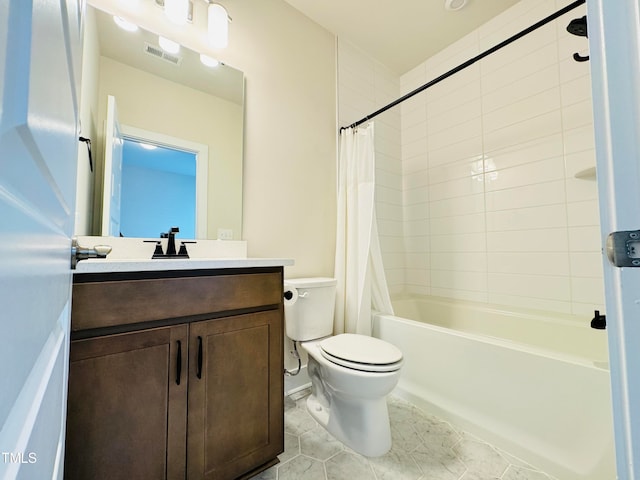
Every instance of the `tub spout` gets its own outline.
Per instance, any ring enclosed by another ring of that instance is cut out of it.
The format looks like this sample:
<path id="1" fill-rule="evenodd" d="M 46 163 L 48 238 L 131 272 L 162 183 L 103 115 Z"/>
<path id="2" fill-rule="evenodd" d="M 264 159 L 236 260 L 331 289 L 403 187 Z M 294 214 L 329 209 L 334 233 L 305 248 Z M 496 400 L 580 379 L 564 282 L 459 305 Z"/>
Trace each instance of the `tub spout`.
<path id="1" fill-rule="evenodd" d="M 605 315 L 601 315 L 599 311 L 595 310 L 594 314 L 594 318 L 591 321 L 591 328 L 603 330 L 606 329 L 606 317 Z"/>

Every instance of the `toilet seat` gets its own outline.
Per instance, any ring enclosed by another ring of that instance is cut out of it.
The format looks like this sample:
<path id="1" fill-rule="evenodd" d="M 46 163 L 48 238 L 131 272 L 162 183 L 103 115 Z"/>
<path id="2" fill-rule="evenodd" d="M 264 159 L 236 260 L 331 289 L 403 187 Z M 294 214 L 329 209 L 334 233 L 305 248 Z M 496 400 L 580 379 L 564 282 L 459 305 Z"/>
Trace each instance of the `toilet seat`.
<path id="1" fill-rule="evenodd" d="M 402 352 L 392 344 L 376 338 L 355 334 L 342 334 L 325 339 L 319 343 L 319 349 L 323 357 L 333 363 L 356 370 L 371 372 L 390 372 L 399 370 L 402 364 Z"/>

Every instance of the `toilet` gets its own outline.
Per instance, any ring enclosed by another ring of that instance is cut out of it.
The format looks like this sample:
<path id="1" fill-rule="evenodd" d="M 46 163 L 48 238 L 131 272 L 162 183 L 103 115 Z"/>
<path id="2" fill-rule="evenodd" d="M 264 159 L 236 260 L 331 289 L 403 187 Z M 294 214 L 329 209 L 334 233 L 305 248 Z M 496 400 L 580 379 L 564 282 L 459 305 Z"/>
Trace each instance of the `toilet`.
<path id="1" fill-rule="evenodd" d="M 402 352 L 392 344 L 372 337 L 356 334 L 340 334 L 332 337 L 336 289 L 336 280 L 331 278 L 301 278 L 284 280 L 285 303 L 285 325 L 287 336 L 295 342 L 299 342 L 308 355 L 308 371 L 312 384 L 311 394 L 307 400 L 307 409 L 314 419 L 336 438 L 355 451 L 365 456 L 374 457 L 384 455 L 391 447 L 391 436 L 386 397 L 397 384 L 403 360 Z"/>

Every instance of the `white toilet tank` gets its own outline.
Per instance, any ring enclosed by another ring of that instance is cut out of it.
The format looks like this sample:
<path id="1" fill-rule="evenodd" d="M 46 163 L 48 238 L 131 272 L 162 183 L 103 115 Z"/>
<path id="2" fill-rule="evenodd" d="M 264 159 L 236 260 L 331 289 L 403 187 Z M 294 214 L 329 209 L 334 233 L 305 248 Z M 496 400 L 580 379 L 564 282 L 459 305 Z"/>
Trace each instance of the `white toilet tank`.
<path id="1" fill-rule="evenodd" d="M 332 278 L 317 277 L 311 278 L 285 279 L 284 284 L 284 305 L 285 325 L 287 337 L 296 341 L 307 341 L 333 335 L 333 322 L 335 306 L 336 286 L 336 280 Z"/>

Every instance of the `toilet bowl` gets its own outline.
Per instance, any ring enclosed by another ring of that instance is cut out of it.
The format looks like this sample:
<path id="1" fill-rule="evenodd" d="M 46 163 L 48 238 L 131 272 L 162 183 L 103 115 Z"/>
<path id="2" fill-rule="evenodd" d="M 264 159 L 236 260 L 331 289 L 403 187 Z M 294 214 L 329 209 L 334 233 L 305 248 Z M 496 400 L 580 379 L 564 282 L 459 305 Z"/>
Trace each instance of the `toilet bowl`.
<path id="1" fill-rule="evenodd" d="M 372 457 L 384 455 L 392 446 L 386 397 L 398 382 L 403 361 L 401 351 L 389 343 L 375 338 L 357 334 L 343 334 L 332 336 L 336 280 L 323 278 L 285 280 L 285 312 L 285 323 L 288 337 L 299 342 L 308 356 L 308 371 L 312 384 L 312 391 L 307 400 L 307 408 L 312 417 L 331 434 L 358 453 Z"/>

